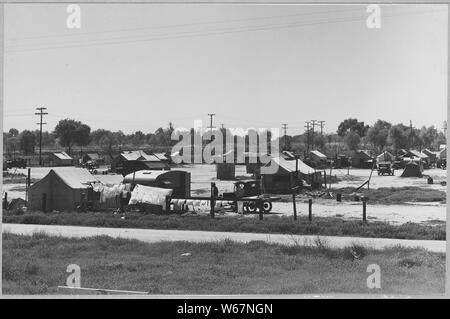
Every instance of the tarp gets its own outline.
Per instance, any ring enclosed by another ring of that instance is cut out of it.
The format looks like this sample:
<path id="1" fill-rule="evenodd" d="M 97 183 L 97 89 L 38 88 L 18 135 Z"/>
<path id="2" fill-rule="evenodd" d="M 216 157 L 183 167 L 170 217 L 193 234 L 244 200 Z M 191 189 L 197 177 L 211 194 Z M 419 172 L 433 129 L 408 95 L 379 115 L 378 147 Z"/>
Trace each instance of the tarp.
<path id="1" fill-rule="evenodd" d="M 377 158 L 376 158 L 378 163 L 383 162 L 391 162 L 395 161 L 395 156 L 393 155 L 389 152 L 388 151 L 384 151 L 384 152 L 377 156 Z"/>
<path id="2" fill-rule="evenodd" d="M 67 160 L 72 160 L 72 156 L 71 158 L 67 153 L 63 152 L 59 152 L 61 153 L 54 153 L 52 154 L 60 159 Z"/>
<path id="3" fill-rule="evenodd" d="M 422 172 L 421 165 L 418 163 L 414 162 L 411 162 L 407 163 L 401 177 L 422 177 Z"/>
<path id="4" fill-rule="evenodd" d="M 166 207 L 166 196 L 172 195 L 173 189 L 166 189 L 154 187 L 140 185 L 136 185 L 131 194 L 131 198 L 130 199 L 129 204 L 136 204 L 140 203 L 157 205 L 162 206 L 164 210 Z"/>
<path id="5" fill-rule="evenodd" d="M 127 151 L 123 152 L 120 154 L 124 159 L 129 160 L 144 160 L 148 161 L 159 162 L 161 161 L 157 156 L 153 155 L 146 154 L 144 151 L 140 150 L 135 150 L 137 151 Z"/>
<path id="6" fill-rule="evenodd" d="M 327 158 L 324 154 L 319 151 L 315 150 L 311 151 L 310 150 L 310 154 L 312 154 L 317 157 L 321 159 L 327 159 Z"/>
<path id="7" fill-rule="evenodd" d="M 296 161 L 294 160 L 288 161 L 283 158 L 281 156 L 277 157 L 274 157 L 270 160 L 274 162 L 274 164 L 270 163 L 266 165 L 272 165 L 276 164 L 282 169 L 290 173 L 296 171 Z M 312 168 L 299 159 L 298 160 L 298 171 L 303 174 L 314 174 L 316 171 Z"/>
<path id="8" fill-rule="evenodd" d="M 60 167 L 56 168 L 53 168 L 49 173 L 52 171 L 57 175 L 64 181 L 66 185 L 74 189 L 86 188 L 89 183 L 98 181 L 96 177 L 91 174 L 88 170 L 83 168 L 69 167 Z"/>

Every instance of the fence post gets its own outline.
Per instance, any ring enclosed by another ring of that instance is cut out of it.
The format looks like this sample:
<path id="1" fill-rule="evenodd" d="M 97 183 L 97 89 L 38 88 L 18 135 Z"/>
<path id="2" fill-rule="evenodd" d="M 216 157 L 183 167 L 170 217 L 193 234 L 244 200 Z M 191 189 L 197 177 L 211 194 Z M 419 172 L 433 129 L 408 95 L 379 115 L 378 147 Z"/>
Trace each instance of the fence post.
<path id="1" fill-rule="evenodd" d="M 257 202 L 259 213 L 259 220 L 263 220 L 263 202 L 260 198 Z"/>
<path id="2" fill-rule="evenodd" d="M 170 212 L 170 203 L 171 199 L 170 201 L 170 196 L 168 195 L 166 195 L 165 198 L 166 212 Z"/>
<path id="3" fill-rule="evenodd" d="M 309 199 L 308 203 L 309 205 L 309 213 L 308 218 L 311 223 L 312 219 L 312 199 Z"/>
<path id="4" fill-rule="evenodd" d="M 294 216 L 294 220 L 297 220 L 297 214 L 296 205 L 295 190 L 293 190 L 292 194 L 293 208 Z"/>
<path id="5" fill-rule="evenodd" d="M 7 209 L 7 204 L 8 204 L 7 200 L 8 194 L 6 191 L 5 194 L 3 201 L 2 206 L 3 209 Z"/>
<path id="6" fill-rule="evenodd" d="M 366 207 L 367 199 L 365 198 L 362 199 L 363 205 L 363 222 L 365 223 L 367 222 L 366 217 Z"/>
<path id="7" fill-rule="evenodd" d="M 214 199 L 214 183 L 211 183 L 211 191 L 210 206 L 211 204 L 210 214 L 211 218 L 214 218 L 215 216 L 214 210 L 215 206 Z"/>

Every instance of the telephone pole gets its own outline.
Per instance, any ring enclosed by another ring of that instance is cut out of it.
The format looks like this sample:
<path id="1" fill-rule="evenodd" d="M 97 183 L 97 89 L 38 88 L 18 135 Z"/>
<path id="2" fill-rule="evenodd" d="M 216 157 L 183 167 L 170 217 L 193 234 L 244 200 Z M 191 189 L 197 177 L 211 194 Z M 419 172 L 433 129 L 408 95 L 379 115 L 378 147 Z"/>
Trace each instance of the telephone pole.
<path id="1" fill-rule="evenodd" d="M 312 150 L 314 150 L 314 130 L 316 122 L 319 122 L 316 120 L 311 120 L 312 128 Z"/>
<path id="2" fill-rule="evenodd" d="M 42 122 L 43 118 L 43 115 L 45 115 L 49 114 L 43 111 L 47 109 L 48 108 L 43 107 L 39 107 L 35 109 L 39 111 L 40 112 L 36 112 L 35 115 L 39 115 L 40 117 L 40 122 L 36 124 L 40 126 L 39 147 L 39 165 L 42 166 L 42 125 L 48 124 Z"/>
<path id="3" fill-rule="evenodd" d="M 282 124 L 284 131 L 284 150 L 287 150 L 287 125 L 289 124 Z"/>
<path id="4" fill-rule="evenodd" d="M 307 135 L 307 151 L 309 151 L 310 139 L 310 123 L 311 122 L 307 121 L 305 126 Z"/>
<path id="5" fill-rule="evenodd" d="M 211 126 L 207 127 L 211 129 L 211 132 L 214 127 L 213 126 L 213 117 L 217 114 L 208 114 L 209 117 L 210 115 L 210 125 Z"/>
<path id="6" fill-rule="evenodd" d="M 320 133 L 322 137 L 323 135 L 323 129 L 325 121 L 321 120 L 317 122 L 320 124 Z"/>

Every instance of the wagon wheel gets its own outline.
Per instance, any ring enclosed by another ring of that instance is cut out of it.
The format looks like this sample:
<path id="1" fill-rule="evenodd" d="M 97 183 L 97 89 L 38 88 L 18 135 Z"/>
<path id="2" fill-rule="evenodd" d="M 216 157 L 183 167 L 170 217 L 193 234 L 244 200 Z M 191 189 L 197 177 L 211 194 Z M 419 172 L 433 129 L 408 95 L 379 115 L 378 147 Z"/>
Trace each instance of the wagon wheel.
<path id="1" fill-rule="evenodd" d="M 269 201 L 264 201 L 263 204 L 263 212 L 270 212 L 272 208 L 272 203 Z"/>

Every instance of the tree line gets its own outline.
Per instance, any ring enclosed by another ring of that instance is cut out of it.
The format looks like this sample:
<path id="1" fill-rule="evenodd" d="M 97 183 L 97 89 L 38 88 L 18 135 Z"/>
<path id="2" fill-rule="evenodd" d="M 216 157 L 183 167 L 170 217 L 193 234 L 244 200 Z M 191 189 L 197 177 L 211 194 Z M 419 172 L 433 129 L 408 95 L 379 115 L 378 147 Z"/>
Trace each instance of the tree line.
<path id="1" fill-rule="evenodd" d="M 443 131 L 439 130 L 433 126 L 416 128 L 402 123 L 395 124 L 382 120 L 378 120 L 372 125 L 368 125 L 354 118 L 347 118 L 340 123 L 335 133 L 306 132 L 302 134 L 293 136 L 287 135 L 279 139 L 280 149 L 285 149 L 301 154 L 312 149 L 317 149 L 329 156 L 333 156 L 339 153 L 351 152 L 360 149 L 367 149 L 379 152 L 386 150 L 394 152 L 402 148 L 421 150 L 427 148 L 433 150 L 438 150 L 440 144 L 446 144 L 446 121 L 443 122 Z M 112 157 L 117 150 L 126 147 L 160 147 L 168 149 L 177 142 L 170 139 L 174 128 L 171 122 L 167 127 L 161 127 L 152 133 L 146 133 L 139 131 L 130 134 L 126 134 L 119 130 L 113 131 L 101 129 L 91 130 L 89 125 L 73 119 L 64 119 L 59 121 L 52 132 L 42 131 L 42 148 L 65 148 L 70 155 L 76 146 L 81 152 L 84 147 L 91 146 Z M 19 152 L 25 155 L 33 155 L 39 144 L 39 130 L 25 130 L 21 132 L 12 127 L 8 132 L 3 133 L 4 154 L 9 155 Z M 227 129 L 221 129 L 224 136 Z M 248 142 L 248 135 L 244 138 Z"/>

